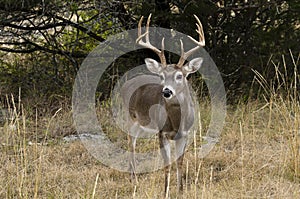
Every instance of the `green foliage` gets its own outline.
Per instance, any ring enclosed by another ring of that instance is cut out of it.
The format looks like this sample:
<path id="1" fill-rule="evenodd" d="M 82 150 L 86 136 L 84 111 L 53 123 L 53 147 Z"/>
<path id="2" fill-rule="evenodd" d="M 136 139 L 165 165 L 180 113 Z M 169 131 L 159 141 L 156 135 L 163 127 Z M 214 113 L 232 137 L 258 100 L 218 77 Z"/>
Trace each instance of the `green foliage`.
<path id="1" fill-rule="evenodd" d="M 21 86 L 25 93 L 32 91 L 32 85 L 40 85 L 42 81 L 54 81 L 50 85 L 58 85 L 57 89 L 33 87 L 41 93 L 61 92 L 70 94 L 71 84 L 84 57 L 101 42 L 110 36 L 127 29 L 136 28 L 139 17 L 153 14 L 151 25 L 174 29 L 197 38 L 195 29 L 193 13 L 199 17 L 204 27 L 206 42 L 206 49 L 210 54 L 223 74 L 226 86 L 232 96 L 242 95 L 247 99 L 247 95 L 254 76 L 253 69 L 263 74 L 266 79 L 272 78 L 274 72 L 268 66 L 269 57 L 275 62 L 291 52 L 297 55 L 300 51 L 300 28 L 299 15 L 300 5 L 298 0 L 285 1 L 281 0 L 275 1 L 242 1 L 238 0 L 228 1 L 219 0 L 211 1 L 169 1 L 126 1 L 75 1 L 71 0 L 65 1 L 35 1 L 35 0 L 20 2 L 4 0 L 0 2 L 0 51 L 13 53 L 14 54 L 3 54 L 0 74 L 3 80 L 0 85 L 2 93 L 15 92 Z M 146 57 L 153 57 L 153 53 L 148 51 L 140 51 L 118 59 L 113 65 L 116 69 L 109 68 L 105 75 L 106 79 L 101 84 L 101 95 L 109 96 L 114 78 L 142 61 Z M 287 68 L 289 74 L 293 69 Z M 285 62 L 292 62 L 288 58 Z M 17 57 L 14 53 L 20 53 Z M 170 55 L 172 62 L 174 57 Z"/>
<path id="2" fill-rule="evenodd" d="M 69 74 L 72 70 L 69 68 L 65 68 L 64 65 L 71 65 L 68 60 L 57 56 L 51 58 L 56 60 L 49 63 L 49 56 L 44 53 L 33 53 L 26 56 L 18 55 L 13 55 L 6 56 L 12 60 L 1 61 L 0 66 L 0 91 L 2 99 L 1 100 L 5 101 L 5 95 L 12 96 L 19 96 L 20 92 L 20 97 L 29 101 L 31 105 L 38 106 L 45 106 L 41 103 L 47 102 L 47 106 L 51 107 L 55 102 L 50 99 L 55 95 L 64 96 L 70 96 L 74 77 Z"/>

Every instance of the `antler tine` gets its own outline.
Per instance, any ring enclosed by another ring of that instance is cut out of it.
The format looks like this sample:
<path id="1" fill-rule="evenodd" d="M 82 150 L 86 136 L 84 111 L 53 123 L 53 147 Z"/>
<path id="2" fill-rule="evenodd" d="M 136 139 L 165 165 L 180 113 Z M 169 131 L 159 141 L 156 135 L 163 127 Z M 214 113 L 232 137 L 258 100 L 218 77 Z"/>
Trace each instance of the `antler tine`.
<path id="1" fill-rule="evenodd" d="M 138 42 L 139 37 L 140 39 L 141 33 L 141 25 L 144 17 L 142 16 L 139 21 L 138 26 L 138 39 L 135 41 Z"/>
<path id="2" fill-rule="evenodd" d="M 198 44 L 200 46 L 205 46 L 205 40 L 203 28 L 202 24 L 198 17 L 195 15 L 193 16 L 195 17 L 197 21 L 196 25 L 198 29 L 196 31 L 199 35 L 199 42 L 196 42 L 196 44 Z"/>
<path id="3" fill-rule="evenodd" d="M 151 19 L 152 14 L 150 13 L 147 20 L 146 27 L 146 31 L 148 34 L 146 34 L 146 38 L 144 39 L 146 39 L 146 43 L 150 43 L 149 35 L 149 27 Z"/>
<path id="4" fill-rule="evenodd" d="M 148 17 L 146 26 L 146 30 L 144 34 L 142 34 L 141 27 L 141 26 L 143 19 L 143 15 L 139 21 L 138 26 L 138 38 L 136 39 L 136 43 L 142 46 L 150 49 L 153 51 L 159 56 L 162 66 L 165 67 L 167 66 L 166 59 L 164 53 L 164 38 L 162 39 L 161 50 L 160 50 L 152 45 L 150 42 L 149 35 L 149 27 L 151 19 L 151 13 Z M 143 40 L 144 36 L 146 41 L 144 42 Z"/>
<path id="5" fill-rule="evenodd" d="M 182 40 L 180 40 L 181 46 L 181 56 L 177 64 L 177 67 L 181 68 L 183 65 L 186 59 L 195 52 L 202 46 L 202 47 L 205 46 L 205 40 L 204 36 L 203 27 L 199 19 L 195 14 L 194 16 L 197 21 L 196 25 L 197 27 L 196 31 L 199 35 L 199 41 L 197 41 L 193 38 L 190 36 L 187 37 L 192 40 L 197 46 L 191 49 L 187 52 L 184 52 L 183 44 Z"/>
<path id="6" fill-rule="evenodd" d="M 178 63 L 177 66 L 181 68 L 183 65 L 186 58 L 185 59 L 185 54 L 182 40 L 180 38 L 181 51 L 181 55 Z"/>

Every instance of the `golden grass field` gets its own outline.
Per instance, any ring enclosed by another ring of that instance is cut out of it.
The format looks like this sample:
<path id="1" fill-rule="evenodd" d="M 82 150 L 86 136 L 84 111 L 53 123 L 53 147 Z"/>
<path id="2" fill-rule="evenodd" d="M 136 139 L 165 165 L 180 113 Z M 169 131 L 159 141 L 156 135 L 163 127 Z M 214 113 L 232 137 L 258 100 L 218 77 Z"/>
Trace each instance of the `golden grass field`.
<path id="1" fill-rule="evenodd" d="M 278 92 L 256 72 L 256 80 L 260 85 L 262 90 L 260 99 L 255 100 L 241 101 L 227 106 L 227 112 L 226 123 L 219 142 L 208 156 L 202 159 L 198 158 L 196 149 L 200 146 L 199 142 L 190 144 L 184 160 L 184 166 L 185 170 L 183 198 L 279 198 L 300 198 L 300 105 L 296 85 L 284 86 L 285 78 L 278 78 L 282 82 L 283 92 Z M 105 166 L 93 157 L 89 153 L 80 141 L 65 142 L 62 138 L 64 135 L 75 134 L 75 129 L 72 123 L 72 113 L 69 106 L 63 106 L 55 113 L 39 115 L 39 110 L 33 110 L 21 104 L 14 104 L 13 97 L 7 97 L 11 105 L 11 114 L 14 118 L 5 122 L 0 129 L 0 198 L 120 198 L 163 198 L 164 186 L 163 170 L 139 175 L 137 184 L 131 184 L 130 179 L 130 174 L 117 171 Z M 201 122 L 204 133 L 209 119 L 209 102 L 205 100 L 200 104 Z M 116 129 L 106 127 L 112 138 L 120 141 L 121 145 L 127 145 L 126 135 L 120 136 L 114 136 Z M 176 191 L 175 165 L 171 177 L 171 198 L 177 198 Z M 100 114 L 104 115 L 108 112 L 105 106 L 99 108 Z M 151 148 L 155 143 L 151 141 L 147 147 Z M 146 143 L 137 147 L 145 147 Z M 295 79 L 300 77 L 295 74 Z M 279 77 L 283 73 L 277 73 Z M 99 119 L 105 123 L 103 119 Z"/>

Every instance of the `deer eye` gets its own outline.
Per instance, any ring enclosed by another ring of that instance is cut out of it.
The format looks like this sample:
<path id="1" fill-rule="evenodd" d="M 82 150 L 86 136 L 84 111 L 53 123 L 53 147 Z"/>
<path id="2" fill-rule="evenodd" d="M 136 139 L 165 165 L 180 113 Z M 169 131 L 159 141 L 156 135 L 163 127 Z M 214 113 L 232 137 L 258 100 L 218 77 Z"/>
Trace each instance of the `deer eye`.
<path id="1" fill-rule="evenodd" d="M 183 77 L 183 75 L 181 74 L 177 74 L 176 76 L 176 80 L 181 80 Z"/>

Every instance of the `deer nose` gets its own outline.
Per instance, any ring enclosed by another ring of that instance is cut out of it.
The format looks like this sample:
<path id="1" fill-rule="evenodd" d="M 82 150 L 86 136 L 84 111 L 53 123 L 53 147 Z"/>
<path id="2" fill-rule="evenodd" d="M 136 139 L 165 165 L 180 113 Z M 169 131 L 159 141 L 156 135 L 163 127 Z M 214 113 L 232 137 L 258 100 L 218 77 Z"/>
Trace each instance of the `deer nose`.
<path id="1" fill-rule="evenodd" d="M 165 98 L 170 98 L 173 94 L 173 92 L 168 88 L 164 88 L 166 89 L 163 89 L 162 93 Z"/>

